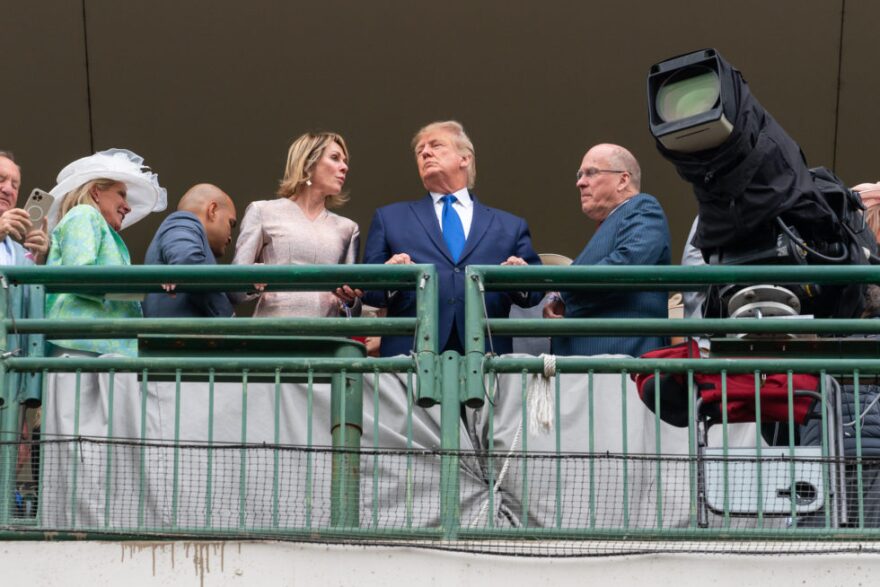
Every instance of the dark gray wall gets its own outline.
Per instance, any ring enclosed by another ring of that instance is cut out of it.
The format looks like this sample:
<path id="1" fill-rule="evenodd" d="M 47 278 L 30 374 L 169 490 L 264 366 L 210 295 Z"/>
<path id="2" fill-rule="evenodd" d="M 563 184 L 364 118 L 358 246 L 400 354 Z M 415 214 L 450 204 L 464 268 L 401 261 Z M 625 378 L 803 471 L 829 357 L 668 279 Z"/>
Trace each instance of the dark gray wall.
<path id="1" fill-rule="evenodd" d="M 477 147 L 478 175 L 476 193 L 486 202 L 528 218 L 537 250 L 576 255 L 594 229 L 579 210 L 573 175 L 587 146 L 604 140 L 629 146 L 644 165 L 644 189 L 659 197 L 670 218 L 677 257 L 696 207 L 688 187 L 657 154 L 646 125 L 645 76 L 651 63 L 698 48 L 713 46 L 744 73 L 755 94 L 802 146 L 811 164 L 833 167 L 849 183 L 880 179 L 869 139 L 879 130 L 873 107 L 878 81 L 871 26 L 880 19 L 880 5 L 866 0 L 691 1 L 635 2 L 457 0 L 435 3 L 386 0 L 258 1 L 180 1 L 42 0 L 27 3 L 2 0 L 3 115 L 0 119 L 0 146 L 15 150 L 24 169 L 23 194 L 35 187 L 51 188 L 62 165 L 95 149 L 127 147 L 143 155 L 169 190 L 171 209 L 188 185 L 209 180 L 229 191 L 242 211 L 248 200 L 270 198 L 283 169 L 288 143 L 307 129 L 333 129 L 345 135 L 351 148 L 350 204 L 340 212 L 356 220 L 366 234 L 374 207 L 422 194 L 409 143 L 416 128 L 435 119 L 456 118 L 464 124 Z M 155 215 L 123 233 L 137 262 L 162 215 Z"/>

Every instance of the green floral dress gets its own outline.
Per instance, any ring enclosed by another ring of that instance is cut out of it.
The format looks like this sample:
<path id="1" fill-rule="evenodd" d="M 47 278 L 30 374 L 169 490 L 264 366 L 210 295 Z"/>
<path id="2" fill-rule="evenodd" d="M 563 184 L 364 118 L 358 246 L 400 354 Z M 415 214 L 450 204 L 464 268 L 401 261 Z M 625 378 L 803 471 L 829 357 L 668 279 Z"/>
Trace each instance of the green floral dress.
<path id="1" fill-rule="evenodd" d="M 96 208 L 88 205 L 79 205 L 71 209 L 53 230 L 47 266 L 83 266 L 130 265 L 130 254 L 120 235 L 110 227 Z M 46 317 L 52 319 L 121 318 L 139 318 L 143 316 L 140 302 L 108 300 L 102 296 L 62 293 L 53 293 L 46 296 Z M 54 344 L 66 348 L 103 354 L 113 353 L 133 357 L 137 357 L 137 341 L 132 339 L 85 339 L 81 340 L 55 340 Z"/>

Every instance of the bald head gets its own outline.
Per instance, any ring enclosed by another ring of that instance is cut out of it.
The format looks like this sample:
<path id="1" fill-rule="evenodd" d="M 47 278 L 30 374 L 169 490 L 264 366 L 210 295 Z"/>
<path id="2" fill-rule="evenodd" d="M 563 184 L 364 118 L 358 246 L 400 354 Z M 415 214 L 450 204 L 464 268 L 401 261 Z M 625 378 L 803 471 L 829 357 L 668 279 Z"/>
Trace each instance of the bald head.
<path id="1" fill-rule="evenodd" d="M 584 156 L 577 177 L 576 185 L 580 192 L 582 211 L 591 219 L 601 223 L 619 205 L 640 192 L 641 171 L 635 157 L 626 149 L 618 145 L 604 143 L 593 146 Z"/>
<path id="2" fill-rule="evenodd" d="M 190 212 L 199 218 L 205 229 L 210 248 L 216 257 L 221 257 L 225 252 L 227 246 L 231 241 L 232 231 L 238 221 L 234 204 L 230 196 L 213 184 L 198 184 L 189 189 L 180 200 L 177 210 Z"/>
<path id="3" fill-rule="evenodd" d="M 221 207 L 234 206 L 230 197 L 217 186 L 205 183 L 193 186 L 182 196 L 178 205 L 178 211 L 187 211 L 199 216 L 199 211 L 203 210 L 212 202 Z"/>
<path id="4" fill-rule="evenodd" d="M 595 150 L 597 154 L 601 154 L 610 166 L 610 168 L 622 170 L 627 172 L 629 176 L 629 181 L 634 195 L 641 190 L 641 170 L 638 162 L 632 153 L 627 149 L 619 145 L 606 143 L 596 145 L 590 149 L 590 153 Z"/>

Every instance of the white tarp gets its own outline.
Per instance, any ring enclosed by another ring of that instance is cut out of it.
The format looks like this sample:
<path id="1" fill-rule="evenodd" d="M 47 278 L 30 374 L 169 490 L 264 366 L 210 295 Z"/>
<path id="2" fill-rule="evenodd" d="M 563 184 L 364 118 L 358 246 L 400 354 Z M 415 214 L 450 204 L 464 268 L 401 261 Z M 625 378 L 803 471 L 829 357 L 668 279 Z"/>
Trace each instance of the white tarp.
<path id="1" fill-rule="evenodd" d="M 240 381 L 214 384 L 213 459 L 208 459 L 209 396 L 207 383 L 182 383 L 178 424 L 174 382 L 150 382 L 144 387 L 135 373 L 121 373 L 114 376 L 112 436 L 167 446 L 112 445 L 88 443 L 47 443 L 42 446 L 41 526 L 48 528 L 219 528 L 240 529 L 303 528 L 309 519 L 315 529 L 330 526 L 330 452 L 232 447 L 275 443 L 275 385 L 270 382 L 250 382 L 244 394 Z M 594 485 L 590 485 L 590 458 L 566 458 L 558 462 L 551 458 L 519 460 L 524 439 L 529 454 L 556 452 L 556 432 L 535 436 L 517 432 L 521 422 L 522 381 L 520 375 L 500 376 L 496 395 L 492 466 L 498 481 L 508 454 L 513 454 L 494 500 L 494 522 L 499 527 L 523 524 L 523 502 L 527 496 L 529 526 L 556 526 L 558 487 L 563 527 L 576 528 L 657 527 L 657 461 L 619 458 L 623 450 L 622 396 L 626 396 L 627 455 L 656 455 L 655 416 L 641 404 L 632 382 L 615 373 L 593 375 L 593 452 L 608 457 L 592 459 Z M 397 453 L 361 456 L 361 526 L 382 528 L 435 527 L 439 525 L 440 456 Z M 373 375 L 365 375 L 362 449 L 435 450 L 440 448 L 439 406 L 429 409 L 412 406 L 412 442 L 407 443 L 407 375 L 384 374 L 379 377 L 379 436 L 374 442 Z M 105 438 L 112 434 L 109 416 L 110 375 L 81 373 L 79 416 L 75 410 L 76 373 L 50 374 L 44 395 L 43 440 L 74 437 Z M 561 453 L 586 453 L 590 450 L 588 375 L 569 374 L 561 381 Z M 464 526 L 486 527 L 489 492 L 487 458 L 461 458 L 461 519 Z M 307 385 L 285 382 L 280 389 L 278 445 L 308 446 Z M 660 479 L 663 528 L 687 525 L 690 501 L 687 463 L 662 464 Z M 329 384 L 314 384 L 311 446 L 326 447 L 331 445 Z M 489 448 L 487 408 L 470 413 L 468 425 L 460 425 L 460 446 L 464 452 Z M 665 455 L 688 455 L 687 430 L 661 424 L 661 452 Z M 754 424 L 730 427 L 730 446 L 754 446 Z M 307 470 L 311 458 L 311 514 L 307 513 Z M 173 444 L 176 424 L 180 428 L 178 460 L 175 465 Z M 146 390 L 146 418 L 142 420 L 142 389 Z M 624 520 L 624 485 L 630 498 Z M 378 469 L 374 501 L 374 461 Z M 588 507 L 592 490 L 595 512 Z M 242 412 L 247 414 L 243 432 Z"/>

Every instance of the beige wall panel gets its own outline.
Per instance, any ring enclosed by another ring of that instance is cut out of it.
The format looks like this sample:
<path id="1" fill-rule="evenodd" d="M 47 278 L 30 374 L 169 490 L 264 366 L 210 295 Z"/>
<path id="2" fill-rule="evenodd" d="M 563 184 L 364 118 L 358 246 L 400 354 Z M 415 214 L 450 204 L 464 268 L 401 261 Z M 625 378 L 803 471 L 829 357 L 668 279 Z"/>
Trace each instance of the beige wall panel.
<path id="1" fill-rule="evenodd" d="M 841 90 L 837 161 L 838 175 L 852 185 L 868 181 L 880 181 L 880 165 L 878 161 L 877 138 L 880 134 L 880 116 L 877 111 L 878 99 L 880 95 L 880 76 L 877 71 L 880 57 L 876 44 L 876 26 L 880 19 L 880 4 L 866 0 L 847 0 L 846 5 L 846 16 L 842 54 Z"/>
<path id="2" fill-rule="evenodd" d="M 21 204 L 33 187 L 51 188 L 58 172 L 71 158 L 73 154 L 88 153 L 89 137 L 85 59 L 82 24 L 82 7 L 79 1 L 63 0 L 41 0 L 37 2 L 16 2 L 5 0 L 0 3 L 0 17 L 2 29 L 0 36 L 0 71 L 3 81 L 1 103 L 3 115 L 0 119 L 0 148 L 13 150 L 23 169 Z"/>
<path id="3" fill-rule="evenodd" d="M 528 218 L 537 249 L 576 255 L 594 229 L 579 211 L 573 177 L 586 146 L 603 140 L 629 145 L 643 163 L 646 189 L 659 197 L 671 219 L 676 257 L 696 208 L 689 189 L 657 154 L 646 125 L 645 76 L 651 63 L 692 49 L 713 46 L 744 72 L 755 94 L 804 148 L 811 164 L 832 163 L 841 1 L 821 0 L 706 2 L 679 0 L 653 5 L 628 0 L 611 4 L 568 0 L 528 2 L 454 0 L 441 3 L 332 0 L 321 2 L 173 2 L 166 0 L 139 3 L 87 0 L 95 147 L 127 146 L 144 155 L 172 194 L 172 203 L 189 184 L 210 180 L 230 191 L 242 209 L 249 200 L 270 197 L 282 172 L 288 142 L 307 128 L 336 129 L 348 138 L 353 156 L 349 185 L 353 201 L 341 212 L 358 221 L 365 235 L 374 209 L 381 204 L 422 195 L 408 141 L 420 125 L 437 118 L 462 120 L 477 145 L 479 198 Z M 126 231 L 134 259 L 139 259 L 160 215 Z"/>

